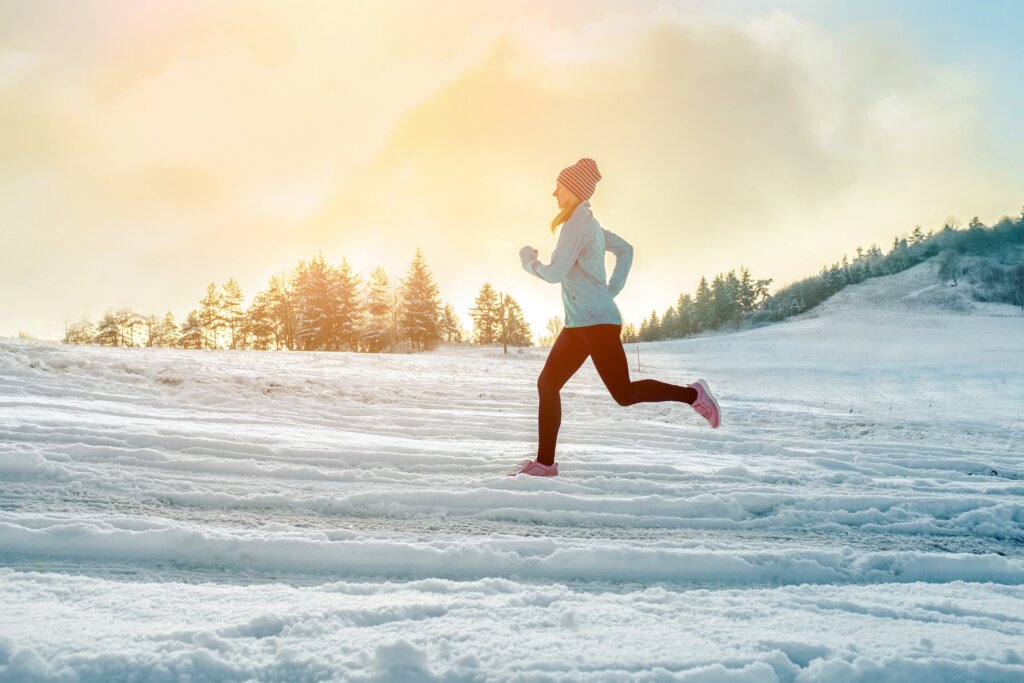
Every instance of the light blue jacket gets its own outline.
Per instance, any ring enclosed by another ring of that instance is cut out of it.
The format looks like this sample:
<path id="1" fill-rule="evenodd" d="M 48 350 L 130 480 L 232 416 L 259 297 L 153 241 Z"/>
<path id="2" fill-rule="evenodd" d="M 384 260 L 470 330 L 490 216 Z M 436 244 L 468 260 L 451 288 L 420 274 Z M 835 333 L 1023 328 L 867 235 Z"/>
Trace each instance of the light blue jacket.
<path id="1" fill-rule="evenodd" d="M 523 249 L 520 253 L 524 269 L 548 282 L 561 284 L 566 327 L 582 327 L 600 324 L 622 324 L 621 316 L 613 299 L 623 288 L 632 262 L 633 248 L 625 240 L 602 227 L 593 215 L 589 200 L 580 203 L 562 227 L 550 264 L 545 265 L 535 257 L 535 250 Z M 617 258 L 610 282 L 606 282 L 605 251 L 610 251 Z"/>

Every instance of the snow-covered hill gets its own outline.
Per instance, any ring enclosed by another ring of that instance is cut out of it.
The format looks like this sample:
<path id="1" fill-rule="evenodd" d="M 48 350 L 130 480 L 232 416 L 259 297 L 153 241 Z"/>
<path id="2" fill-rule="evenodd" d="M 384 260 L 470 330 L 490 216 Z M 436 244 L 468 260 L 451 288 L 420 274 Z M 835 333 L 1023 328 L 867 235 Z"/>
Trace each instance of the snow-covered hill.
<path id="1" fill-rule="evenodd" d="M 818 307 L 801 317 L 817 317 L 821 315 L 849 315 L 862 317 L 869 311 L 874 319 L 887 312 L 895 314 L 942 314 L 978 315 L 985 317 L 1022 317 L 1019 307 L 1004 304 L 975 301 L 974 296 L 977 287 L 970 277 L 960 277 L 957 286 L 939 276 L 940 258 L 936 257 L 894 275 L 871 279 L 859 284 L 845 288 Z"/>
<path id="2" fill-rule="evenodd" d="M 952 288 L 936 287 L 926 265 L 850 288 L 800 319 L 731 335 L 643 345 L 627 348 L 635 376 L 686 382 L 704 376 L 721 397 L 724 426 L 713 431 L 685 405 L 616 406 L 588 363 L 565 389 L 558 479 L 507 478 L 504 471 L 533 452 L 536 380 L 546 352 L 454 348 L 408 356 L 74 348 L 0 339 L 0 680 L 732 680 L 736 681 L 1019 680 L 1024 671 L 1024 317 L 1009 306 L 977 306 Z"/>

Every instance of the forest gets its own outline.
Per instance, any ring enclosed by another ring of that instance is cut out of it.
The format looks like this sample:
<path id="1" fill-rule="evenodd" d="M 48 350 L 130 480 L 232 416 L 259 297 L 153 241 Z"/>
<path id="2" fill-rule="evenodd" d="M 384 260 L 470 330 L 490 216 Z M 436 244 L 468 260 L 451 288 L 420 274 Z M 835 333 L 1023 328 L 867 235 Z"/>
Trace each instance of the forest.
<path id="1" fill-rule="evenodd" d="M 978 300 L 1015 304 L 1024 310 L 1024 212 L 1016 219 L 1005 217 L 992 227 L 986 226 L 975 216 L 965 229 L 959 229 L 951 218 L 936 232 L 924 232 L 919 225 L 906 235 L 896 237 L 886 253 L 876 243 L 865 249 L 858 246 L 852 259 L 845 254 L 841 260 L 822 268 L 820 272 L 769 293 L 772 280 L 754 279 L 746 268 L 714 276 L 710 282 L 702 276 L 694 294 L 680 294 L 676 303 L 660 315 L 654 310 L 639 326 L 625 325 L 622 340 L 630 342 L 683 338 L 707 332 L 741 328 L 779 321 L 812 309 L 845 287 L 868 279 L 897 273 L 936 256 L 940 257 L 939 276 L 951 286 L 955 286 L 965 278 L 973 285 L 972 294 Z"/>
<path id="2" fill-rule="evenodd" d="M 471 313 L 475 331 L 470 337 L 450 303 L 442 303 L 437 285 L 419 248 L 405 277 L 393 284 L 387 273 L 378 266 L 365 280 L 343 258 L 338 266 L 326 262 L 322 254 L 298 264 L 286 275 L 272 277 L 264 290 L 257 293 L 246 308 L 244 294 L 234 277 L 219 286 L 211 281 L 196 307 L 179 324 L 170 311 L 161 317 L 124 307 L 108 310 L 97 323 L 86 318 L 66 325 L 64 343 L 122 347 L 164 347 L 204 350 L 226 349 L 378 352 L 427 350 L 443 343 L 503 344 L 507 346 L 532 346 L 532 332 L 516 299 L 484 282 Z"/>
<path id="3" fill-rule="evenodd" d="M 108 310 L 97 322 L 85 319 L 65 325 L 64 343 L 124 347 L 381 352 L 429 350 L 441 343 L 502 344 L 503 348 L 532 346 L 536 340 L 515 297 L 484 282 L 470 310 L 472 332 L 464 328 L 451 303 L 445 303 L 419 248 L 405 277 L 394 283 L 379 266 L 364 279 L 343 258 L 337 266 L 326 262 L 322 254 L 296 265 L 289 273 L 273 277 L 245 308 L 245 297 L 234 277 L 219 286 L 211 281 L 196 307 L 179 323 L 169 311 L 162 317 L 123 307 Z M 661 315 L 655 310 L 638 325 L 624 325 L 623 342 L 656 341 L 776 322 L 810 310 L 848 285 L 902 271 L 938 255 L 940 276 L 952 287 L 966 279 L 976 299 L 1024 306 L 1024 208 L 1019 217 L 987 226 L 974 217 L 964 230 L 951 218 L 937 231 L 924 232 L 920 226 L 894 240 L 886 253 L 876 243 L 821 269 L 818 273 L 771 292 L 772 279 L 756 279 L 745 266 L 699 280 L 694 293 L 681 293 Z M 552 344 L 563 324 L 561 318 L 553 317 L 537 340 L 543 347 Z"/>

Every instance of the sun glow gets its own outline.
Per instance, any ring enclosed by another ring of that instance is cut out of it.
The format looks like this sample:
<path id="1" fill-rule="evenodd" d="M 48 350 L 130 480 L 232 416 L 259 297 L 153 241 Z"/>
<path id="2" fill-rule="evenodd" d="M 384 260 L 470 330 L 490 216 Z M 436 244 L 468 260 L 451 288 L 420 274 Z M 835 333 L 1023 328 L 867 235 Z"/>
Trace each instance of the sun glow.
<path id="1" fill-rule="evenodd" d="M 951 212 L 991 220 L 1016 211 L 1018 178 L 999 169 L 982 137 L 982 81 L 969 69 L 922 60 L 886 34 L 845 33 L 786 12 L 708 17 L 698 2 L 689 10 L 622 5 L 610 10 L 585 3 L 311 3 L 300 12 L 279 3 L 160 2 L 133 4 L 81 3 L 65 7 L 61 23 L 32 3 L 4 8 L 5 47 L 0 48 L 0 95 L 7 134 L 0 146 L 5 192 L 0 207 L 4 246 L 0 259 L 2 335 L 23 329 L 58 338 L 64 322 L 120 305 L 185 316 L 209 282 L 237 278 L 248 298 L 264 287 L 269 276 L 321 252 L 333 263 L 345 258 L 365 276 L 378 265 L 400 279 L 418 246 L 466 325 L 473 298 L 485 280 L 519 299 L 535 332 L 562 309 L 557 290 L 520 270 L 517 249 L 531 243 L 546 257 L 556 242 L 546 227 L 557 208 L 549 193 L 558 170 L 584 156 L 596 159 L 604 175 L 592 202 L 599 222 L 632 242 L 637 252 L 627 287 L 617 300 L 625 319 L 635 323 L 695 288 L 698 279 L 744 265 L 779 284 L 809 274 L 859 245 L 887 242 L 917 224 L 936 229 Z"/>

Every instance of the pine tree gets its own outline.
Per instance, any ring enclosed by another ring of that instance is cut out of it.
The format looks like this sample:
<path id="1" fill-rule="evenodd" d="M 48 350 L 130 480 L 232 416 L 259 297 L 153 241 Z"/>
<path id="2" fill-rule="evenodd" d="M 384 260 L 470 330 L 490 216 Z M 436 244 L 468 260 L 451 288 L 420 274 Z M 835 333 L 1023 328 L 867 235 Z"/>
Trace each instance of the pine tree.
<path id="1" fill-rule="evenodd" d="M 532 333 L 529 325 L 526 321 L 520 306 L 512 296 L 505 294 L 503 298 L 505 329 L 505 337 L 507 344 L 516 347 L 533 347 Z"/>
<path id="2" fill-rule="evenodd" d="M 113 310 L 107 310 L 97 325 L 97 330 L 94 343 L 103 346 L 117 347 L 122 346 L 123 339 L 118 319 Z"/>
<path id="3" fill-rule="evenodd" d="M 306 348 L 306 335 L 307 322 L 306 318 L 307 310 L 305 300 L 305 283 L 307 266 L 304 260 L 300 260 L 298 264 L 292 270 L 289 281 L 289 287 L 293 295 L 291 300 L 294 307 L 295 329 L 295 350 L 302 350 Z"/>
<path id="4" fill-rule="evenodd" d="M 336 272 L 324 260 L 321 253 L 308 263 L 300 262 L 295 271 L 294 282 L 295 298 L 298 327 L 296 335 L 299 347 L 304 350 L 337 350 L 339 341 L 338 333 L 339 303 L 337 299 L 336 280 Z"/>
<path id="5" fill-rule="evenodd" d="M 418 247 L 407 276 L 402 282 L 402 305 L 401 328 L 402 336 L 410 341 L 414 349 L 430 348 L 440 340 L 439 328 L 440 306 L 438 289 L 434 283 L 432 275 L 423 258 L 421 251 Z"/>
<path id="6" fill-rule="evenodd" d="M 909 254 L 909 249 L 907 239 L 896 237 L 891 250 L 887 257 L 888 266 L 887 271 L 890 274 L 900 272 L 911 265 Z"/>
<path id="7" fill-rule="evenodd" d="M 680 336 L 678 329 L 678 320 L 676 308 L 670 306 L 665 312 L 662 317 L 660 339 L 671 338 L 678 338 Z"/>
<path id="8" fill-rule="evenodd" d="M 650 317 L 642 323 L 640 335 L 641 341 L 657 341 L 661 336 L 661 325 L 656 311 L 652 311 Z"/>
<path id="9" fill-rule="evenodd" d="M 162 347 L 173 347 L 177 344 L 178 328 L 172 312 L 168 311 L 160 322 L 157 328 L 157 338 L 155 346 Z"/>
<path id="10" fill-rule="evenodd" d="M 297 332 L 298 326 L 294 291 L 290 287 L 286 276 L 282 273 L 282 277 L 274 276 L 270 278 L 266 292 L 271 316 L 273 323 L 275 347 L 278 350 L 284 349 L 293 350 L 297 348 Z"/>
<path id="11" fill-rule="evenodd" d="M 334 288 L 334 297 L 337 303 L 337 317 L 336 324 L 337 336 L 341 347 L 350 350 L 358 350 L 361 324 L 364 311 L 359 295 L 359 291 L 361 284 L 361 278 L 353 272 L 347 260 L 343 259 L 339 268 L 335 271 Z"/>
<path id="12" fill-rule="evenodd" d="M 150 313 L 144 316 L 144 326 L 146 333 L 146 341 L 145 345 L 148 349 L 156 346 L 157 336 L 159 332 L 158 330 L 160 322 L 155 314 Z"/>
<path id="13" fill-rule="evenodd" d="M 475 343 L 482 345 L 487 345 L 500 341 L 501 327 L 501 310 L 498 294 L 489 283 L 485 281 L 475 300 L 474 305 L 470 310 L 470 316 L 473 320 Z"/>
<path id="14" fill-rule="evenodd" d="M 267 350 L 278 342 L 278 327 L 274 312 L 274 302 L 272 290 L 258 293 L 254 298 L 246 313 L 246 321 L 245 325 L 247 332 L 252 338 L 252 348 L 259 350 Z"/>
<path id="15" fill-rule="evenodd" d="M 756 293 L 755 284 L 749 270 L 745 267 L 741 267 L 738 282 L 737 302 L 741 312 L 750 312 L 754 310 L 756 306 Z"/>
<path id="16" fill-rule="evenodd" d="M 697 327 L 693 300 L 689 294 L 681 294 L 676 305 L 678 325 L 681 337 L 689 336 L 693 334 L 697 331 Z"/>
<path id="17" fill-rule="evenodd" d="M 242 349 L 246 347 L 245 330 L 245 316 L 242 306 L 244 298 L 239 285 L 234 278 L 230 278 L 227 282 L 222 285 L 221 306 L 221 316 L 229 333 L 229 349 Z"/>
<path id="18" fill-rule="evenodd" d="M 442 328 L 445 341 L 449 343 L 462 343 L 462 332 L 461 323 L 453 307 L 450 303 L 446 303 L 443 310 L 442 317 Z"/>
<path id="19" fill-rule="evenodd" d="M 723 313 L 722 320 L 723 323 L 731 323 L 739 319 L 742 312 L 742 308 L 739 301 L 740 291 L 741 286 L 740 281 L 736 274 L 735 270 L 731 270 L 723 277 L 722 306 Z"/>
<path id="20" fill-rule="evenodd" d="M 401 322 L 404 316 L 404 311 L 403 302 L 399 295 L 399 287 L 395 288 L 392 293 L 392 299 L 390 319 L 391 323 L 390 334 L 393 344 L 397 344 L 401 337 Z"/>
<path id="21" fill-rule="evenodd" d="M 212 349 L 219 348 L 220 331 L 224 326 L 224 321 L 222 313 L 221 295 L 218 291 L 215 283 L 211 282 L 208 286 L 206 296 L 199 301 L 201 307 L 198 313 L 198 317 L 203 333 L 203 344 L 201 348 Z"/>
<path id="22" fill-rule="evenodd" d="M 178 347 L 184 349 L 203 349 L 210 348 L 209 343 L 209 337 L 207 329 L 204 325 L 201 311 L 192 310 L 189 313 L 186 320 L 182 323 L 179 337 L 177 343 Z"/>
<path id="23" fill-rule="evenodd" d="M 151 314 L 146 317 L 146 323 L 147 339 L 146 346 L 151 348 L 166 347 L 172 344 L 177 334 L 172 334 L 169 340 L 166 331 L 166 318 L 161 318 L 155 314 Z M 176 333 L 176 327 L 174 327 L 171 332 Z M 172 317 L 172 326 L 173 324 L 173 315 Z"/>
<path id="24" fill-rule="evenodd" d="M 726 311 L 725 298 L 725 282 L 722 274 L 718 274 L 713 277 L 710 285 L 711 297 L 711 303 L 710 318 L 708 325 L 710 329 L 717 329 L 723 323 Z"/>
<path id="25" fill-rule="evenodd" d="M 145 324 L 143 317 L 129 307 L 120 307 L 114 313 L 115 318 L 120 339 L 118 345 L 124 347 L 136 347 L 138 344 L 138 340 L 141 335 L 141 331 Z"/>
<path id="26" fill-rule="evenodd" d="M 697 289 L 694 306 L 697 329 L 694 331 L 699 331 L 713 328 L 713 299 L 711 290 L 705 277 L 702 276 Z"/>
<path id="27" fill-rule="evenodd" d="M 393 300 L 390 282 L 386 273 L 382 268 L 378 267 L 371 273 L 364 290 L 364 302 L 363 306 L 368 316 L 361 333 L 361 342 L 364 349 L 371 352 L 379 352 L 391 347 L 393 340 L 392 330 L 393 326 L 392 314 Z"/>

